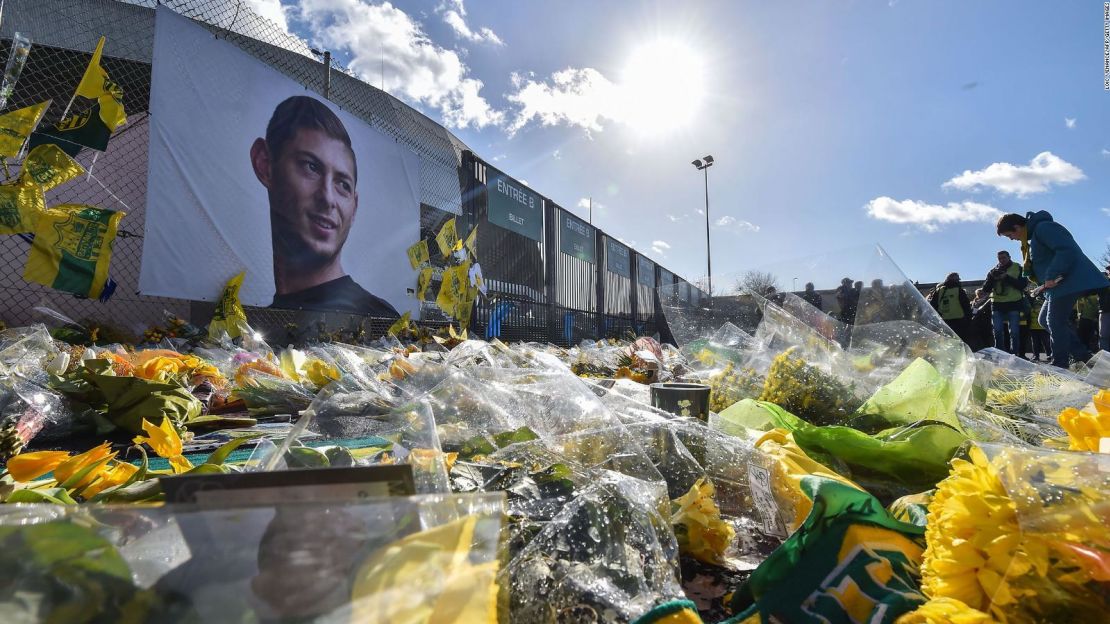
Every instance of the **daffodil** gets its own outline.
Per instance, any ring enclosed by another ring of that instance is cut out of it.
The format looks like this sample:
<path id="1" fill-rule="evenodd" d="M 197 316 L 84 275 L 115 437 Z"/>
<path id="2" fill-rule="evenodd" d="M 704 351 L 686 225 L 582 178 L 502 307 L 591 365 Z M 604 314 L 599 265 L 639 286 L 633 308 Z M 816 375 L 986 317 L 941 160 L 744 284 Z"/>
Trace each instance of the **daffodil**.
<path id="1" fill-rule="evenodd" d="M 183 455 L 183 447 L 182 442 L 170 419 L 165 417 L 158 427 L 148 421 L 144 420 L 142 424 L 143 431 L 147 433 L 147 437 L 136 436 L 133 441 L 137 444 L 147 444 L 161 457 L 167 459 L 174 473 L 178 474 L 190 470 L 193 466 Z"/>
<path id="2" fill-rule="evenodd" d="M 22 453 L 13 457 L 7 462 L 6 469 L 15 481 L 22 482 L 30 481 L 55 470 L 57 466 L 70 457 L 69 453 L 62 451 L 37 451 L 39 452 Z"/>
<path id="3" fill-rule="evenodd" d="M 307 361 L 304 368 L 304 377 L 315 386 L 322 387 L 333 381 L 338 381 L 340 377 L 339 369 L 319 359 L 313 358 Z"/>
<path id="4" fill-rule="evenodd" d="M 109 469 L 107 464 L 118 454 L 110 450 L 111 444 L 106 442 L 84 453 L 66 459 L 58 464 L 54 469 L 55 480 L 60 484 L 65 484 L 66 488 L 75 491 L 82 489 L 100 477 L 103 472 Z M 89 470 L 74 483 L 69 483 L 70 479 L 87 469 Z"/>
<path id="5" fill-rule="evenodd" d="M 956 599 L 943 597 L 930 600 L 912 612 L 902 615 L 896 620 L 896 624 L 992 624 L 996 621 L 988 614 L 973 608 Z"/>
<path id="6" fill-rule="evenodd" d="M 101 472 L 99 478 L 84 489 L 81 493 L 85 498 L 90 498 L 109 488 L 121 485 L 128 481 L 139 469 L 138 467 L 126 462 L 114 461 L 109 469 Z"/>
<path id="7" fill-rule="evenodd" d="M 713 564 L 720 563 L 735 534 L 734 529 L 721 518 L 720 510 L 714 499 L 716 489 L 712 483 L 703 478 L 697 481 L 688 493 L 674 500 L 673 504 L 677 509 L 671 519 L 681 551 L 699 560 Z"/>

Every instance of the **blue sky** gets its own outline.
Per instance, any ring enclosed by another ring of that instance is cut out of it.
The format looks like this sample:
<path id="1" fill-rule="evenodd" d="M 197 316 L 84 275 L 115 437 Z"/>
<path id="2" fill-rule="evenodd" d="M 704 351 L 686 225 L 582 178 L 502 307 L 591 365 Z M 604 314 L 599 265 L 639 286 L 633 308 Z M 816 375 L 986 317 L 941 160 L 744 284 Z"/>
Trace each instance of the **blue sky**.
<path id="1" fill-rule="evenodd" d="M 1017 246 L 993 234 L 998 213 L 1047 209 L 1070 230 L 1092 258 L 1103 254 L 1110 234 L 1110 92 L 1103 91 L 1102 2 L 963 2 L 944 0 L 765 2 L 603 2 L 576 0 L 539 2 L 296 0 L 251 0 L 255 7 L 314 45 L 328 48 L 355 72 L 441 122 L 483 157 L 554 201 L 585 216 L 582 200 L 593 197 L 595 224 L 690 280 L 705 274 L 704 180 L 689 161 L 711 153 L 717 162 L 708 172 L 715 274 L 721 275 L 851 246 L 880 243 L 912 280 L 935 281 L 954 269 L 967 279 L 980 279 L 993 264 L 996 250 Z"/>

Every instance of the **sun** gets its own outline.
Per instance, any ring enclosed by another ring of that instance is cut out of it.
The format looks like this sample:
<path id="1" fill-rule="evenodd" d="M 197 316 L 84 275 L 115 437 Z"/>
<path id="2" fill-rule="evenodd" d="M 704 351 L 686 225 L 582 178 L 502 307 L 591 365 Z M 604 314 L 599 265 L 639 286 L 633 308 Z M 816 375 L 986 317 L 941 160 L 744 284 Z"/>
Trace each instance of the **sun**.
<path id="1" fill-rule="evenodd" d="M 706 59 L 680 40 L 660 38 L 640 45 L 631 54 L 620 80 L 621 106 L 622 119 L 636 132 L 655 136 L 664 135 L 689 125 L 699 113 L 705 94 L 704 76 Z"/>

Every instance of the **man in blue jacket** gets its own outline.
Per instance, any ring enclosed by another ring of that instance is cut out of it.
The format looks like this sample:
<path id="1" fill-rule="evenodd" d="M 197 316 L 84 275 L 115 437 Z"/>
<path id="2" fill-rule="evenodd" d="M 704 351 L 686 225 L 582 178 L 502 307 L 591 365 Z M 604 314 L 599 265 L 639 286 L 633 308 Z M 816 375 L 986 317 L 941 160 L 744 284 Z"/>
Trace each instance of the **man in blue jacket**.
<path id="1" fill-rule="evenodd" d="M 1040 313 L 1039 323 L 1047 328 L 1052 342 L 1052 364 L 1067 369 L 1070 357 L 1084 363 L 1091 355 L 1086 346 L 1081 343 L 1069 323 L 1071 311 L 1079 297 L 1109 286 L 1110 282 L 1083 253 L 1068 230 L 1054 221 L 1048 211 L 1036 211 L 1023 216 L 1011 213 L 1000 217 L 996 227 L 997 235 L 1021 242 L 1027 278 L 1042 284 L 1046 302 Z"/>

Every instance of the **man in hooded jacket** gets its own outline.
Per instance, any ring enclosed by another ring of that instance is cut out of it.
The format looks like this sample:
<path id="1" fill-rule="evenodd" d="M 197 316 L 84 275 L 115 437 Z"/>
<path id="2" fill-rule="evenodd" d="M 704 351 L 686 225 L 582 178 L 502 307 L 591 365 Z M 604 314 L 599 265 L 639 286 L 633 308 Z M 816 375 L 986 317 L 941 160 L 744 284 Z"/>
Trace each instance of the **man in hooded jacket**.
<path id="1" fill-rule="evenodd" d="M 1025 216 L 1011 213 L 1001 216 L 996 224 L 996 234 L 1021 242 L 1023 259 L 1028 279 L 1042 284 L 1046 302 L 1040 313 L 1039 323 L 1048 329 L 1052 343 L 1052 364 L 1067 369 L 1070 358 L 1083 362 L 1090 358 L 1090 351 L 1081 342 L 1069 322 L 1069 316 L 1079 297 L 1110 286 L 1110 282 L 1084 254 L 1068 230 L 1054 221 L 1047 211 L 1028 212 Z"/>

